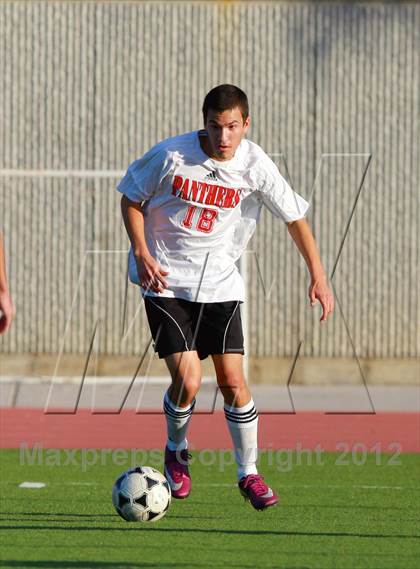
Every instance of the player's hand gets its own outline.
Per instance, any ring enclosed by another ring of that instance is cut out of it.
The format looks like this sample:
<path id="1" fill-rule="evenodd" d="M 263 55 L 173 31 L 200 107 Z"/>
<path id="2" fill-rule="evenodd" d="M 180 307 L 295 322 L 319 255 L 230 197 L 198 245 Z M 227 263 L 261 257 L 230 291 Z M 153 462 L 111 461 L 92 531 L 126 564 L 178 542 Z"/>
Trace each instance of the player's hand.
<path id="1" fill-rule="evenodd" d="M 6 333 L 10 326 L 12 321 L 15 314 L 15 309 L 11 298 L 8 292 L 0 292 L 0 334 Z"/>
<path id="2" fill-rule="evenodd" d="M 334 297 L 332 291 L 328 285 L 326 277 L 315 278 L 317 279 L 312 279 L 308 292 L 310 300 L 311 307 L 315 306 L 317 300 L 319 301 L 322 307 L 323 311 L 320 322 L 326 321 L 329 314 L 332 314 L 334 307 Z"/>
<path id="3" fill-rule="evenodd" d="M 169 273 L 163 269 L 159 264 L 152 256 L 148 255 L 149 256 L 142 256 L 136 257 L 137 269 L 141 285 L 143 289 L 155 292 L 163 292 L 166 287 L 168 286 L 165 278 Z"/>

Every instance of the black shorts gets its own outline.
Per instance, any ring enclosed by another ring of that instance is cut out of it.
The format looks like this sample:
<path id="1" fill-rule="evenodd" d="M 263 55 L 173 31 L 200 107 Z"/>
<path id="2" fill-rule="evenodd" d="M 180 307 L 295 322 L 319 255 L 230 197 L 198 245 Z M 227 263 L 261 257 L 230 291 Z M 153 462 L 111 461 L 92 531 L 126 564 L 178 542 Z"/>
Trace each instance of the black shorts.
<path id="1" fill-rule="evenodd" d="M 244 354 L 243 337 L 240 309 L 241 301 L 235 301 L 208 303 L 193 302 L 178 298 L 154 297 L 144 296 L 146 313 L 153 338 L 155 351 L 163 358 L 174 353 L 193 350 L 197 350 L 200 360 L 204 359 L 211 354 L 237 353 Z"/>

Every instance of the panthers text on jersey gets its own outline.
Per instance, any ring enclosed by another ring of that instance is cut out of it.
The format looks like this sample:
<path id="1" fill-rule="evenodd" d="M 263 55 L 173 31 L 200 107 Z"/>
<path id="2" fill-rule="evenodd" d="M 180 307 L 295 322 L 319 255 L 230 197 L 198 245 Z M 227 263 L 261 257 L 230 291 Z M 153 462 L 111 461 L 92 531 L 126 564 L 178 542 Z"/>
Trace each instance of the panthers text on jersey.
<path id="1" fill-rule="evenodd" d="M 142 157 L 132 162 L 117 189 L 133 202 L 143 203 L 145 236 L 150 253 L 169 274 L 166 278 L 169 287 L 161 293 L 142 290 L 143 295 L 175 297 L 198 302 L 219 302 L 245 299 L 245 293 L 243 281 L 236 264 L 254 231 L 263 205 L 286 223 L 305 217 L 309 207 L 309 203 L 291 188 L 267 154 L 256 144 L 246 139 L 242 140 L 231 160 L 219 161 L 210 158 L 201 148 L 199 136 L 205 135 L 205 131 L 194 131 L 167 139 L 157 144 Z M 132 248 L 129 257 L 129 275 L 132 282 L 140 285 Z"/>

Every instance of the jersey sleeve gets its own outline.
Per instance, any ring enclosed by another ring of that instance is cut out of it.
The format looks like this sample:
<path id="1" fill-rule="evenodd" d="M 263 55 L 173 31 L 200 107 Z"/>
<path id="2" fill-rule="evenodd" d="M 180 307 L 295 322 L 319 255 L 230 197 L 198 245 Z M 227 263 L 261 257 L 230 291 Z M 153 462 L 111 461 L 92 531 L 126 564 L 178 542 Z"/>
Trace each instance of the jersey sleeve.
<path id="1" fill-rule="evenodd" d="M 143 156 L 130 164 L 125 175 L 117 186 L 117 190 L 123 194 L 132 201 L 138 203 L 149 200 L 157 190 L 168 169 L 168 152 L 159 145 L 156 145 Z"/>
<path id="2" fill-rule="evenodd" d="M 310 205 L 304 198 L 294 191 L 280 173 L 277 167 L 271 159 L 265 155 L 260 162 L 258 190 L 263 203 L 275 217 L 282 218 L 285 224 L 305 217 L 310 207 Z"/>

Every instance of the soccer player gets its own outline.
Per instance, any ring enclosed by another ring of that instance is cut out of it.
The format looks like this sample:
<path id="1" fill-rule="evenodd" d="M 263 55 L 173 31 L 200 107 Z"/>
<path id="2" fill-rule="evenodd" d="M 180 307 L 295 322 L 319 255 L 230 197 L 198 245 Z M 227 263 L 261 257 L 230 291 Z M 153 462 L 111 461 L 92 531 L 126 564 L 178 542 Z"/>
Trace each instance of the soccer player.
<path id="1" fill-rule="evenodd" d="M 13 303 L 9 293 L 6 270 L 3 237 L 0 231 L 0 334 L 5 334 L 8 330 L 14 317 L 15 311 Z"/>
<path id="2" fill-rule="evenodd" d="M 213 359 L 218 385 L 224 397 L 224 411 L 234 447 L 240 492 L 257 509 L 264 509 L 279 502 L 276 493 L 265 483 L 256 466 L 258 414 L 243 372 L 243 341 L 240 306 L 245 297 L 244 283 L 236 264 L 254 231 L 263 204 L 285 223 L 307 264 L 311 277 L 309 292 L 311 304 L 319 300 L 323 308 L 322 321 L 333 311 L 334 301 L 309 225 L 304 218 L 309 204 L 288 185 L 276 166 L 259 146 L 245 138 L 250 122 L 247 95 L 235 85 L 216 86 L 206 96 L 202 107 L 205 128 L 170 138 L 157 144 L 142 157 L 131 163 L 117 188 L 122 194 L 121 207 L 125 226 L 130 239 L 129 278 L 140 286 L 156 351 L 166 362 L 173 381 L 164 396 L 163 406 L 167 423 L 167 442 L 165 450 L 165 474 L 170 484 L 174 498 L 187 498 L 191 489 L 187 433 L 201 381 L 201 360 L 209 356 Z"/>

